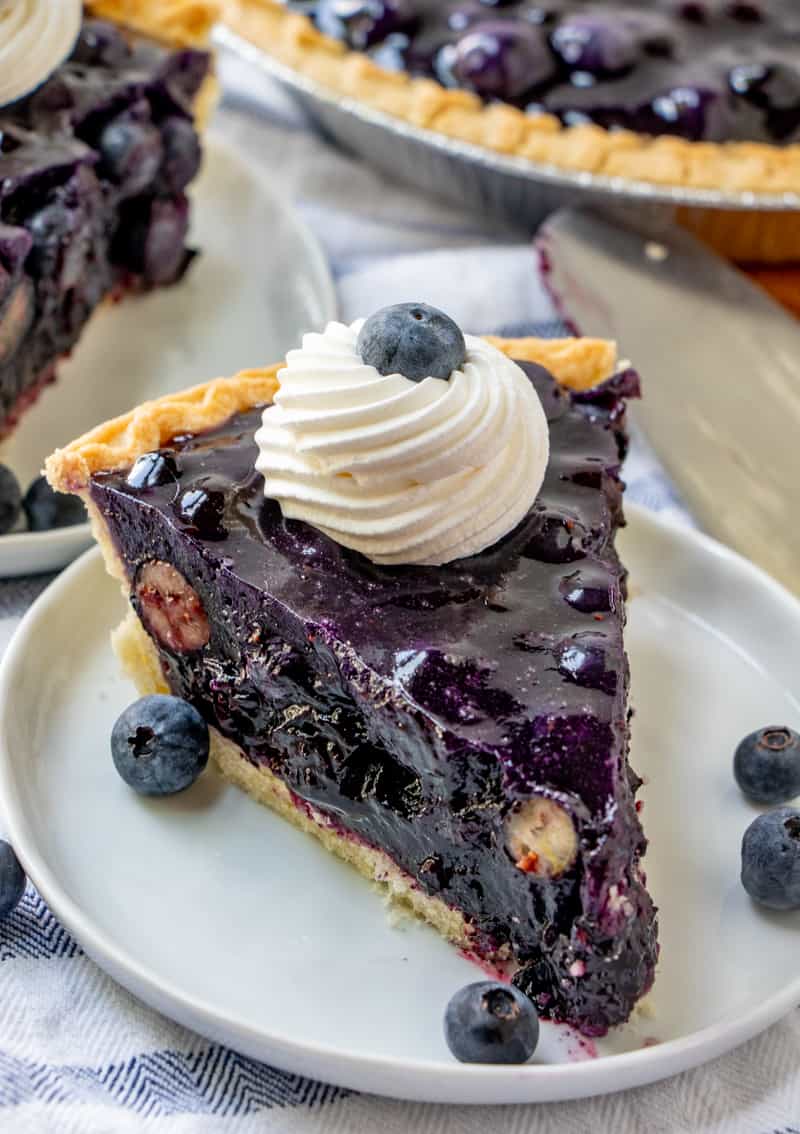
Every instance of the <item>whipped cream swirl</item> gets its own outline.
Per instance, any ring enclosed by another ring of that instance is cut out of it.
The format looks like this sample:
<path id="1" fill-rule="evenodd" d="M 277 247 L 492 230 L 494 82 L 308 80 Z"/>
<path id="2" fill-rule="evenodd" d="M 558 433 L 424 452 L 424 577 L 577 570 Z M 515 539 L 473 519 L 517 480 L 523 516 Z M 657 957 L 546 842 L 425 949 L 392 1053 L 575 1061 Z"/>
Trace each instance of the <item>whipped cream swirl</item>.
<path id="1" fill-rule="evenodd" d="M 82 15 L 82 0 L 0 0 L 0 107 L 12 102 L 35 90 L 65 60 L 72 50 L 80 30 Z"/>
<path id="2" fill-rule="evenodd" d="M 356 344 L 362 320 L 348 326 L 331 322 L 323 332 L 304 335 L 302 348 L 291 352 L 278 376 L 280 387 L 255 436 L 259 451 L 256 467 L 265 476 L 264 494 L 278 501 L 285 517 L 310 523 L 339 543 L 381 564 L 439 565 L 476 553 L 496 543 L 524 518 L 541 488 L 549 456 L 548 424 L 537 393 L 522 370 L 499 350 L 480 339 L 466 335 L 467 362 L 447 380 L 430 377 L 416 383 L 399 374 L 385 376 L 360 358 Z"/>

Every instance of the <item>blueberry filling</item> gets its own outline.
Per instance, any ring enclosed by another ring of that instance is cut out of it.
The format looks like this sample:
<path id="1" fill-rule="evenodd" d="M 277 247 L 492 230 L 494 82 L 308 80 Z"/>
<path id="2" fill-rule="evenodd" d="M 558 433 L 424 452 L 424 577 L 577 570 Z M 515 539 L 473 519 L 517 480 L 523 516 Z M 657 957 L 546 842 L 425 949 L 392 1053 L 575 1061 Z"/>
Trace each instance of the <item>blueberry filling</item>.
<path id="1" fill-rule="evenodd" d="M 72 349 L 91 313 L 107 295 L 176 282 L 193 258 L 185 243 L 188 226 L 188 205 L 184 190 L 198 169 L 200 148 L 192 117 L 192 103 L 208 70 L 208 56 L 193 50 L 171 51 L 147 42 L 129 39 L 111 24 L 86 19 L 72 56 L 32 95 L 0 110 L 0 435 L 11 428 L 19 415 L 53 376 L 55 362 Z"/>
<path id="2" fill-rule="evenodd" d="M 371 56 L 382 66 L 438 79 L 446 86 L 468 89 L 487 100 L 500 99 L 533 113 L 552 112 L 568 125 L 587 122 L 657 135 L 670 134 L 693 140 L 758 140 L 781 144 L 800 139 L 800 9 L 794 0 L 758 0 L 751 3 L 711 0 L 686 3 L 670 0 L 608 2 L 602 0 L 406 0 L 286 0 L 289 7 L 310 17 L 322 31 Z"/>
<path id="3" fill-rule="evenodd" d="M 255 765 L 267 765 L 288 784 L 298 805 L 325 812 L 343 833 L 384 849 L 425 891 L 462 910 L 474 927 L 476 951 L 485 957 L 508 952 L 519 966 L 516 980 L 546 1017 L 568 1020 L 593 1035 L 624 1019 L 652 979 L 657 949 L 655 915 L 637 866 L 646 845 L 633 800 L 638 781 L 627 766 L 627 664 L 622 643 L 624 574 L 613 546 L 622 519 L 619 473 L 625 397 L 637 393 L 633 372 L 617 376 L 595 394 L 572 399 L 539 366 L 523 365 L 539 392 L 550 422 L 552 459 L 543 490 L 526 520 L 499 544 L 479 555 L 439 568 L 380 568 L 304 523 L 284 520 L 276 503 L 263 498 L 262 477 L 254 470 L 259 409 L 243 413 L 208 434 L 175 438 L 164 449 L 164 466 L 150 455 L 129 470 L 95 475 L 90 489 L 128 568 L 133 604 L 157 648 L 170 690 L 189 701 Z M 186 508 L 186 500 L 214 496 L 213 504 Z"/>

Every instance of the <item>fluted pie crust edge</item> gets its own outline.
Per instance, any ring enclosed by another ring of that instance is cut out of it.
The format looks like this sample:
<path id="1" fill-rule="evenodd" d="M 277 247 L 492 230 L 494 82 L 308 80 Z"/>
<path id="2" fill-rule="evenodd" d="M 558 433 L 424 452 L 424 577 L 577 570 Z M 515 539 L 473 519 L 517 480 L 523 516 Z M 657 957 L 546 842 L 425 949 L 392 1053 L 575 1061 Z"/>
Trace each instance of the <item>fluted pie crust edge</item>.
<path id="1" fill-rule="evenodd" d="M 753 142 L 692 142 L 673 137 L 652 137 L 626 130 L 610 131 L 595 125 L 564 126 L 554 115 L 531 116 L 508 104 L 485 105 L 474 93 L 446 88 L 431 78 L 412 78 L 405 73 L 389 71 L 375 64 L 370 58 L 319 32 L 307 16 L 287 10 L 279 0 L 221 0 L 223 22 L 233 31 L 299 73 L 323 85 L 334 94 L 349 97 L 422 128 L 502 153 L 565 169 L 671 186 L 769 194 L 800 192 L 800 144 L 783 147 Z"/>
<path id="2" fill-rule="evenodd" d="M 82 493 L 94 473 L 128 468 L 141 454 L 159 449 L 177 434 L 203 432 L 223 423 L 236 413 L 271 401 L 278 386 L 277 375 L 283 362 L 265 368 L 244 370 L 229 378 L 220 378 L 143 404 L 128 413 L 104 423 L 52 454 L 46 462 L 46 473 L 51 484 L 60 491 Z M 614 342 L 588 338 L 542 339 L 533 338 L 507 339 L 487 336 L 487 340 L 511 358 L 543 365 L 563 387 L 578 391 L 590 389 L 610 377 L 617 369 L 617 348 Z"/>
<path id="3" fill-rule="evenodd" d="M 212 28 L 221 15 L 221 0 L 86 0 L 85 7 L 91 15 L 110 20 L 165 42 L 187 46 L 204 46 L 207 42 Z"/>

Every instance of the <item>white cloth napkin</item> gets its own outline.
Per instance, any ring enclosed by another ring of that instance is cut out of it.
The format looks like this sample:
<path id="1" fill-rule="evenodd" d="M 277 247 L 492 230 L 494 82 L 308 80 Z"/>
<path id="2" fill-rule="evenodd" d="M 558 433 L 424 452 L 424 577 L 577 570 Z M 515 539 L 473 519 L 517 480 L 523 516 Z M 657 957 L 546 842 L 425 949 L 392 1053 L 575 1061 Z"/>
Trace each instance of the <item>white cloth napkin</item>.
<path id="1" fill-rule="evenodd" d="M 20 907 L 0 929 L 0 1130 L 5 1134 L 352 1134 L 528 1134 L 800 1134 L 800 1017 L 797 1013 L 756 1040 L 714 1064 L 659 1085 L 616 1096 L 573 1103 L 495 1109 L 415 1105 L 350 1094 L 261 1065 L 191 1033 L 144 1007 L 103 974 L 63 929 L 31 887 Z M 261 91 L 257 120 L 227 111 L 223 126 L 262 166 L 265 176 L 294 198 L 324 244 L 337 279 L 342 318 L 351 319 L 389 301 L 422 299 L 441 305 L 471 331 L 556 333 L 555 316 L 539 281 L 534 253 L 526 240 L 497 224 L 421 198 L 326 147 L 309 133 L 285 99 Z M 630 497 L 689 520 L 652 454 L 638 438 L 626 468 Z M 46 580 L 0 582 L 0 652 L 14 624 Z M 255 86 L 249 78 L 245 90 L 250 98 Z M 227 75 L 241 87 L 241 74 Z"/>

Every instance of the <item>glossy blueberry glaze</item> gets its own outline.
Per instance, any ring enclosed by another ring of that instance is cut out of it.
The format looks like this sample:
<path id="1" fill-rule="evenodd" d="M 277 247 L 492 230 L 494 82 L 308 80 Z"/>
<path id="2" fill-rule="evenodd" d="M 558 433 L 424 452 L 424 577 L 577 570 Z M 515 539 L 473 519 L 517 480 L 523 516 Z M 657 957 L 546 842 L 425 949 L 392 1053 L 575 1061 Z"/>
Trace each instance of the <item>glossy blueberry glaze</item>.
<path id="1" fill-rule="evenodd" d="M 288 0 L 288 6 L 311 17 L 323 31 L 370 55 L 384 67 L 439 79 L 445 86 L 471 89 L 484 98 L 508 101 L 533 113 L 552 112 L 568 124 L 591 122 L 610 128 L 623 127 L 649 134 L 673 134 L 692 140 L 759 140 L 782 145 L 800 139 L 800 7 L 795 0 L 666 0 L 609 2 L 605 0 L 402 0 Z"/>
<path id="2" fill-rule="evenodd" d="M 115 26 L 86 20 L 73 55 L 32 95 L 0 110 L 0 436 L 53 373 L 54 362 L 72 348 L 92 311 L 108 293 L 172 283 L 181 276 L 193 254 L 184 245 L 188 227 L 188 202 L 183 191 L 199 165 L 199 142 L 192 123 L 192 102 L 209 67 L 208 55 L 193 50 L 171 51 L 140 41 L 129 43 Z"/>
<path id="3" fill-rule="evenodd" d="M 251 410 L 209 434 L 172 440 L 164 464 L 148 458 L 130 473 L 99 474 L 90 489 L 129 570 L 134 605 L 148 625 L 152 596 L 141 580 L 165 562 L 180 572 L 192 591 L 180 608 L 180 631 L 196 631 L 191 649 L 169 648 L 155 637 L 171 689 L 192 701 L 221 732 L 236 741 L 253 763 L 266 763 L 288 783 L 298 800 L 326 811 L 345 833 L 385 849 L 425 889 L 464 911 L 476 928 L 475 950 L 486 957 L 505 944 L 521 967 L 515 979 L 547 1016 L 568 1020 L 593 1035 L 624 1019 L 651 981 L 657 950 L 654 911 L 637 868 L 646 845 L 633 800 L 638 781 L 627 765 L 627 664 L 623 647 L 624 573 L 614 549 L 614 531 L 622 521 L 619 467 L 624 441 L 624 397 L 639 393 L 635 373 L 620 374 L 596 394 L 570 399 L 539 366 L 525 366 L 542 397 L 550 424 L 552 458 L 543 490 L 527 519 L 501 543 L 480 555 L 440 568 L 379 568 L 303 523 L 284 520 L 276 504 L 263 498 L 253 435 L 261 414 Z M 514 804 L 535 794 L 556 801 L 568 812 L 579 837 L 576 865 L 550 882 L 519 870 L 505 848 L 505 822 Z M 186 513 L 185 497 L 207 492 L 209 529 Z"/>

